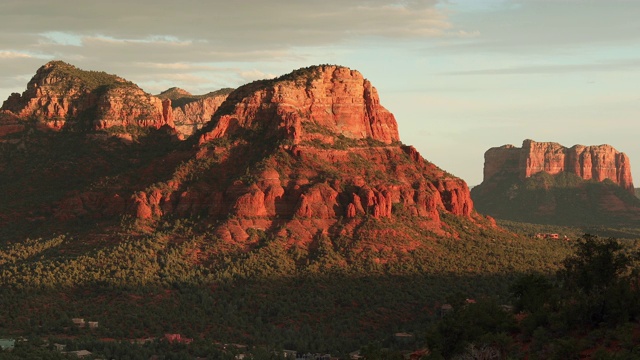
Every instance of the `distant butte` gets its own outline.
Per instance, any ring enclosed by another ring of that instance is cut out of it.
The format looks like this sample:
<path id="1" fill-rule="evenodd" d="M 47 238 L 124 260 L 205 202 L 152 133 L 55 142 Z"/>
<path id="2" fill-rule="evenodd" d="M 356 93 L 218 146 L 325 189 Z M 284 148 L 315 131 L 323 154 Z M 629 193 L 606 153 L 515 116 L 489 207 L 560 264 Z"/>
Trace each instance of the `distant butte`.
<path id="1" fill-rule="evenodd" d="M 623 153 L 608 145 L 587 146 L 575 145 L 569 148 L 553 142 L 537 142 L 525 139 L 521 148 L 509 145 L 488 149 L 485 154 L 484 178 L 481 184 L 473 188 L 471 192 L 473 200 L 479 212 L 501 219 L 543 224 L 553 224 L 569 226 L 606 226 L 610 227 L 635 226 L 640 220 L 640 200 L 635 197 L 629 158 Z"/>
<path id="2" fill-rule="evenodd" d="M 553 142 L 538 142 L 528 139 L 523 141 L 522 147 L 518 148 L 511 145 L 506 145 L 489 149 L 485 152 L 484 181 L 489 181 L 493 176 L 513 174 L 522 179 L 530 177 L 536 173 L 543 172 L 554 175 L 564 172 L 575 174 L 585 180 L 603 181 L 607 178 L 633 194 L 634 188 L 631 173 L 630 162 L 628 156 L 609 145 L 586 146 L 580 145 L 575 145 L 569 148 Z"/>

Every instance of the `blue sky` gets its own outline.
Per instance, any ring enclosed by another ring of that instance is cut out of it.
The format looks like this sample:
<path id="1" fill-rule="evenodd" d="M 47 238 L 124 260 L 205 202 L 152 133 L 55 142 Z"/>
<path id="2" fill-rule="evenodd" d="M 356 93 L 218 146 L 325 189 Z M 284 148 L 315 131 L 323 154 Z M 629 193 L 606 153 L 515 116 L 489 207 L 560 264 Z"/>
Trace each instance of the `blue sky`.
<path id="1" fill-rule="evenodd" d="M 153 94 L 175 85 L 197 94 L 286 73 L 296 68 L 323 63 L 339 64 L 361 71 L 377 88 L 383 105 L 396 115 L 403 143 L 414 145 L 427 160 L 466 180 L 471 187 L 482 181 L 483 154 L 488 148 L 508 144 L 520 145 L 524 139 L 558 142 L 566 146 L 609 144 L 629 155 L 636 182 L 640 182 L 640 70 L 640 1 L 447 0 L 365 0 L 337 1 L 288 0 L 196 1 L 99 1 L 3 0 L 0 4 L 0 99 L 6 99 L 11 92 L 22 92 L 37 68 L 51 59 L 61 59 L 86 70 L 100 70 L 126 77 Z"/>

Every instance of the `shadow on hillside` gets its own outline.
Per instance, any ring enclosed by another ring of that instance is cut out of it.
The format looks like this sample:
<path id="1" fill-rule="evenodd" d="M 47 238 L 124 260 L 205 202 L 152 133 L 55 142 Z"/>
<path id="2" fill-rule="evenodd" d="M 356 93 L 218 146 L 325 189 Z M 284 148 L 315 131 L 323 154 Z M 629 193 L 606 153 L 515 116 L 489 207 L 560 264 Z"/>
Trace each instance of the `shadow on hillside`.
<path id="1" fill-rule="evenodd" d="M 56 231 L 64 232 L 66 228 L 74 229 L 85 224 L 95 224 L 96 214 L 77 213 L 78 218 L 66 224 L 53 219 L 55 211 L 62 201 L 84 193 L 92 193 L 109 196 L 117 194 L 127 200 L 133 191 L 143 189 L 160 179 L 167 179 L 182 159 L 164 156 L 180 147 L 166 132 L 150 130 L 130 143 L 104 133 L 91 134 L 68 132 L 25 132 L 22 144 L 0 144 L 0 182 L 3 187 L 2 201 L 0 201 L 0 234 L 4 239 L 43 235 Z M 153 164 L 161 158 L 162 164 Z"/>
<path id="2" fill-rule="evenodd" d="M 88 335 L 111 338 L 161 337 L 165 333 L 178 333 L 191 337 L 203 336 L 212 340 L 245 344 L 266 344 L 305 351 L 327 351 L 345 353 L 375 341 L 383 341 L 399 331 L 410 332 L 420 336 L 430 322 L 439 317 L 440 306 L 455 294 L 464 298 L 496 297 L 506 303 L 507 288 L 516 275 L 461 276 L 440 274 L 422 275 L 361 275 L 320 275 L 252 280 L 240 280 L 201 285 L 191 285 L 177 282 L 167 287 L 146 287 L 131 289 L 96 284 L 69 289 L 33 290 L 3 290 L 0 302 L 2 323 L 0 331 L 28 335 Z M 99 329 L 76 329 L 70 320 L 77 317 L 99 322 Z"/>

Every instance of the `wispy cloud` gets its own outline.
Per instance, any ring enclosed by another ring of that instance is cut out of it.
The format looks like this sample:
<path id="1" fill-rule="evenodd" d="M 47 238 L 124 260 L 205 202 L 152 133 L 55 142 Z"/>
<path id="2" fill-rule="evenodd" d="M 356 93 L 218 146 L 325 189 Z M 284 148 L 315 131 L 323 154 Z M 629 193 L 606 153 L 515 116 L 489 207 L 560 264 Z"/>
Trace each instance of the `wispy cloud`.
<path id="1" fill-rule="evenodd" d="M 252 70 L 239 72 L 239 74 L 241 78 L 247 80 L 245 81 L 250 81 L 266 79 L 271 79 L 276 77 L 276 75 L 272 74 L 268 74 L 263 72 L 259 70 L 254 69 Z"/>
<path id="2" fill-rule="evenodd" d="M 0 59 L 17 59 L 32 58 L 32 56 L 28 54 L 19 52 L 9 51 L 0 51 Z"/>
<path id="3" fill-rule="evenodd" d="M 17 54 L 31 54 L 40 60 L 0 68 L 0 78 L 16 74 L 8 71 L 23 71 L 17 74 L 32 74 L 45 60 L 60 59 L 87 70 L 101 70 L 120 75 L 134 81 L 143 81 L 147 74 L 159 77 L 174 73 L 191 74 L 194 88 L 201 86 L 199 79 L 205 78 L 231 81 L 225 86 L 238 86 L 243 82 L 272 76 L 294 68 L 319 62 L 310 58 L 325 60 L 330 54 L 313 50 L 357 43 L 362 40 L 379 45 L 421 39 L 466 37 L 473 34 L 452 25 L 446 12 L 438 6 L 438 0 L 337 0 L 315 1 L 281 0 L 206 1 L 192 0 L 177 1 L 171 0 L 128 0 L 69 2 L 54 2 L 47 0 L 2 0 L 0 4 L 0 60 L 16 60 Z M 238 68 L 223 76 L 218 69 L 228 68 L 230 64 Z M 183 77 L 184 84 L 189 77 Z"/>
<path id="4" fill-rule="evenodd" d="M 623 0 L 553 1 L 521 0 L 499 0 L 486 2 L 492 4 L 479 11 L 476 3 L 485 3 L 486 1 L 458 0 L 448 0 L 443 5 L 450 12 L 449 22 L 465 24 L 461 31 L 479 35 L 472 41 L 448 41 L 426 47 L 425 51 L 432 52 L 474 53 L 481 52 L 491 52 L 520 55 L 527 53 L 565 53 L 591 46 L 614 46 L 618 44 L 640 43 L 640 24 L 637 20 L 637 15 L 640 10 L 640 2 Z"/>
<path id="5" fill-rule="evenodd" d="M 640 70 L 640 59 L 629 59 L 627 60 L 609 61 L 605 62 L 578 64 L 553 64 L 535 65 L 501 68 L 495 68 L 447 72 L 443 75 L 517 75 L 540 74 L 551 74 L 583 72 L 602 72 Z"/>

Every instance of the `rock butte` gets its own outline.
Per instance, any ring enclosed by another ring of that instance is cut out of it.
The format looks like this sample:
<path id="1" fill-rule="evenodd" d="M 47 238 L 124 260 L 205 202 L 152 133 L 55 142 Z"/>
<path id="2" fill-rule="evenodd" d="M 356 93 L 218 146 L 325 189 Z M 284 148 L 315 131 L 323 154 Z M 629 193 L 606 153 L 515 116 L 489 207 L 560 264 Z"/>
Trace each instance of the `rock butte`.
<path id="1" fill-rule="evenodd" d="M 172 153 L 174 158 L 156 159 L 139 171 L 146 176 L 142 186 L 123 174 L 119 187 L 100 190 L 75 189 L 51 206 L 51 215 L 62 222 L 84 217 L 99 218 L 130 214 L 139 219 L 152 222 L 166 216 L 200 216 L 215 224 L 215 233 L 220 239 L 240 243 L 251 240 L 250 229 L 260 229 L 306 245 L 321 235 L 354 237 L 366 230 L 368 239 L 386 236 L 395 241 L 409 243 L 417 228 L 444 235 L 441 213 L 446 213 L 487 224 L 486 220 L 474 212 L 469 190 L 465 182 L 446 173 L 424 159 L 413 147 L 400 144 L 396 119 L 380 103 L 376 89 L 357 71 L 343 67 L 326 65 L 300 69 L 276 79 L 253 82 L 228 93 L 185 101 L 191 95 L 177 89 L 155 97 L 145 93 L 136 86 L 112 75 L 103 75 L 111 85 L 101 91 L 91 87 L 93 72 L 82 72 L 68 64 L 53 62 L 40 68 L 22 95 L 14 94 L 3 105 L 0 121 L 11 134 L 26 119 L 38 118 L 42 129 L 58 129 L 68 126 L 73 130 L 92 131 L 120 125 L 175 129 L 185 124 L 184 133 L 193 148 Z M 359 229 L 367 218 L 395 220 L 383 230 Z M 166 174 L 168 164 L 175 166 L 169 179 L 146 178 L 158 173 Z M 60 87 L 61 82 L 72 87 Z"/>
<path id="2" fill-rule="evenodd" d="M 323 66 L 308 69 L 309 74 L 294 76 L 282 80 L 257 82 L 246 85 L 229 94 L 223 111 L 217 113 L 199 138 L 200 156 L 204 157 L 212 151 L 224 154 L 224 150 L 208 144 L 222 138 L 235 136 L 259 127 L 262 138 L 284 141 L 278 151 L 283 151 L 302 167 L 296 170 L 276 161 L 266 163 L 266 169 L 255 173 L 252 185 L 238 180 L 228 188 L 211 191 L 210 185 L 205 192 L 176 190 L 167 195 L 159 192 L 143 192 L 136 195 L 133 208 L 137 217 L 152 218 L 175 212 L 182 216 L 205 211 L 212 217 L 223 217 L 231 213 L 235 218 L 219 226 L 217 235 L 230 241 L 244 241 L 249 238 L 246 228 L 255 227 L 267 229 L 282 221 L 275 219 L 291 219 L 284 227 L 296 238 L 308 241 L 320 233 L 330 233 L 340 218 L 351 220 L 367 215 L 376 218 L 393 218 L 393 204 L 399 204 L 413 216 L 423 217 L 433 228 L 440 228 L 440 210 L 472 219 L 473 209 L 468 188 L 463 180 L 449 176 L 422 158 L 414 148 L 396 144 L 399 138 L 395 118 L 379 102 L 377 91 L 359 72 L 338 66 Z M 358 141 L 375 141 L 377 145 L 342 149 L 332 148 L 341 137 Z M 321 175 L 318 164 L 343 168 L 338 176 L 331 180 L 314 180 Z M 396 181 L 392 184 L 367 177 L 367 170 L 388 174 Z M 342 228 L 342 235 L 353 235 L 357 220 Z M 362 169 L 354 169 L 352 163 L 355 156 L 366 164 Z"/>
<path id="3" fill-rule="evenodd" d="M 570 148 L 565 147 L 557 143 L 549 142 L 536 142 L 528 139 L 523 141 L 523 146 L 519 148 L 509 145 L 491 148 L 485 152 L 484 176 L 483 183 L 488 181 L 497 176 L 515 175 L 522 179 L 526 178 L 543 171 L 553 175 L 565 172 L 574 174 L 586 180 L 602 181 L 608 179 L 634 194 L 634 187 L 632 179 L 629 159 L 626 154 L 619 152 L 610 145 L 587 146 L 575 145 Z"/>

